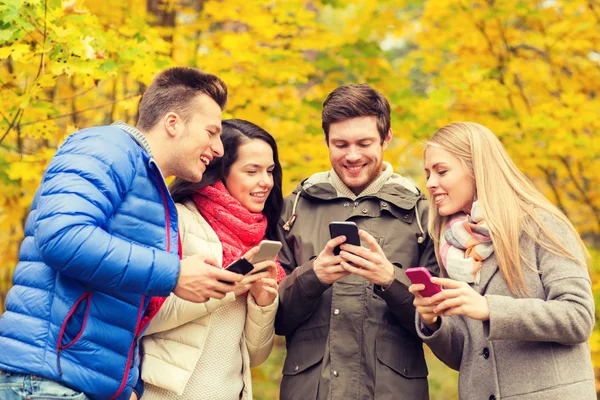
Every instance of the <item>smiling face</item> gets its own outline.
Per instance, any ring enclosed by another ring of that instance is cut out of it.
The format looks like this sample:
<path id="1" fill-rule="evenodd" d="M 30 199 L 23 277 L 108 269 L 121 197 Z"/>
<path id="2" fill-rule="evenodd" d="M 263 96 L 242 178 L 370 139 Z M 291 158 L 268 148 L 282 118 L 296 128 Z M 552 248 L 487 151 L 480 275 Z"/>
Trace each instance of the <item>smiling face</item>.
<path id="1" fill-rule="evenodd" d="M 256 139 L 252 139 L 242 144 L 238 149 L 238 155 L 237 159 L 231 166 L 228 174 L 225 179 L 224 183 L 231 195 L 243 205 L 249 212 L 259 213 L 263 211 L 267 199 L 274 185 L 273 175 L 273 171 L 275 167 L 273 155 L 273 151 L 268 143 L 262 140 Z"/>
<path id="2" fill-rule="evenodd" d="M 190 182 L 200 182 L 208 164 L 215 157 L 223 156 L 223 145 L 220 138 L 221 128 L 221 109 L 217 103 L 207 95 L 201 94 L 194 99 L 194 110 L 186 123 L 179 117 L 173 120 L 173 128 L 176 132 L 177 140 L 171 161 L 172 165 L 170 169 L 175 176 Z"/>
<path id="3" fill-rule="evenodd" d="M 461 211 L 470 214 L 473 201 L 475 197 L 475 182 L 473 177 L 468 171 L 460 159 L 449 152 L 436 146 L 429 145 L 426 150 L 425 155 L 425 163 L 424 167 L 427 178 L 427 182 L 426 186 L 430 194 L 434 201 L 440 216 L 449 216 Z"/>
<path id="4" fill-rule="evenodd" d="M 367 116 L 348 119 L 330 124 L 328 144 L 331 164 L 336 173 L 345 185 L 357 195 L 367 187 L 381 174 L 383 161 L 383 151 L 388 145 L 392 137 L 391 129 L 382 144 L 377 127 L 377 119 L 373 116 Z"/>

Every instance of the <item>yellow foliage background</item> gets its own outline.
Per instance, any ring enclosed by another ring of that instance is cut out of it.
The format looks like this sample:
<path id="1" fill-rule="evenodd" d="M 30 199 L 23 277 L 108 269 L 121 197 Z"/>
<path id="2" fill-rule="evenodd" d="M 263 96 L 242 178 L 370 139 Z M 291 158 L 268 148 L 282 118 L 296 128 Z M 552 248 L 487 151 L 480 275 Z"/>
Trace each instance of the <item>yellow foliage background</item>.
<path id="1" fill-rule="evenodd" d="M 231 90 L 226 116 L 248 119 L 264 127 L 277 138 L 284 171 L 284 193 L 288 194 L 303 177 L 329 167 L 328 155 L 320 125 L 320 106 L 328 93 L 340 84 L 368 82 L 386 95 L 392 104 L 394 141 L 385 158 L 422 187 L 421 142 L 447 122 L 466 119 L 487 125 L 498 135 L 517 164 L 574 223 L 598 261 L 600 242 L 600 117 L 600 3 L 595 0 L 385 0 L 375 1 L 319 0 L 131 0 L 127 2 L 120 0 L 0 0 L 0 310 L 4 305 L 30 202 L 47 163 L 66 136 L 80 128 L 123 120 L 135 124 L 138 99 L 157 72 L 172 65 L 194 66 L 222 77 Z M 276 398 L 284 350 L 280 342 L 269 362 L 254 371 L 256 398 Z M 456 392 L 456 375 L 430 357 L 432 398 L 447 398 Z M 590 341 L 595 367 L 600 367 L 600 331 L 596 329 Z M 598 270 L 593 266 L 594 292 L 599 294 Z"/>

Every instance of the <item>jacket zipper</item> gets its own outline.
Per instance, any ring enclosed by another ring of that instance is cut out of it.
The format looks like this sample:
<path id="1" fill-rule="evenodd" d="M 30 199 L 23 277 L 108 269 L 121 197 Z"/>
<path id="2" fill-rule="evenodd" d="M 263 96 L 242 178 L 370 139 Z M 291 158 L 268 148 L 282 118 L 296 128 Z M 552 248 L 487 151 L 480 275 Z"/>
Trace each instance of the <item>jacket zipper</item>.
<path id="1" fill-rule="evenodd" d="M 111 399 L 115 399 L 120 395 L 124 388 L 131 368 L 131 362 L 136 343 L 141 332 L 140 326 L 143 314 L 145 299 L 146 295 L 143 295 L 139 306 L 133 340 L 129 352 L 125 368 L 125 372 L 120 386 L 116 394 Z M 171 247 L 170 230 L 170 217 L 167 198 L 165 193 L 164 184 L 164 178 L 163 178 L 157 167 L 156 173 L 165 209 L 166 223 L 166 234 L 167 238 L 166 247 L 166 251 L 170 252 Z"/>

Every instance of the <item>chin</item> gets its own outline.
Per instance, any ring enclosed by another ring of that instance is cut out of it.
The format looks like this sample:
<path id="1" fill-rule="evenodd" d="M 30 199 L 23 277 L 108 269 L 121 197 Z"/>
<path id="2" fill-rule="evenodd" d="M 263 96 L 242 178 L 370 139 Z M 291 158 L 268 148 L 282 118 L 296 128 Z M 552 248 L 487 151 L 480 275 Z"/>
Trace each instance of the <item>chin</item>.
<path id="1" fill-rule="evenodd" d="M 260 205 L 258 205 L 255 203 L 252 203 L 248 204 L 244 204 L 243 206 L 249 211 L 253 213 L 260 213 L 262 212 L 264 208 L 264 204 Z"/>

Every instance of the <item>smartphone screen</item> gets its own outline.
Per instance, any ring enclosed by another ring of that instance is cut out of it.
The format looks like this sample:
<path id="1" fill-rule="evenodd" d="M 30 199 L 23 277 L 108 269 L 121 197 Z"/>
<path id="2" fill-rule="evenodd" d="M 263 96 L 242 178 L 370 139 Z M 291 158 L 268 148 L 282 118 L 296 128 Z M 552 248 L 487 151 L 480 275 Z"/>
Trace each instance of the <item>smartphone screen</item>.
<path id="1" fill-rule="evenodd" d="M 360 238 L 358 234 L 358 230 L 357 226 L 354 222 L 346 221 L 338 221 L 329 223 L 330 235 L 332 239 L 339 236 L 345 236 L 346 238 L 345 243 L 360 246 Z M 340 251 L 340 247 L 336 246 L 334 250 L 334 255 L 339 255 Z"/>

